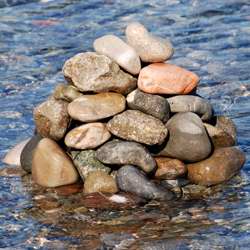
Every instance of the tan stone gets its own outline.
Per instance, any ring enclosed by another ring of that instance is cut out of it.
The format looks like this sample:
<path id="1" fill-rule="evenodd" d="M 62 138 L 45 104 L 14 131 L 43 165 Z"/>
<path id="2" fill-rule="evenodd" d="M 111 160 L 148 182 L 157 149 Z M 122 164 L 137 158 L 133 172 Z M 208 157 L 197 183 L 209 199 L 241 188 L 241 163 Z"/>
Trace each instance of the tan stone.
<path id="1" fill-rule="evenodd" d="M 156 94 L 187 94 L 191 92 L 198 84 L 199 78 L 196 74 L 178 66 L 170 64 L 162 63 L 155 63 L 143 68 L 140 72 L 138 80 L 138 88 L 147 93 Z"/>
<path id="2" fill-rule="evenodd" d="M 35 182 L 40 185 L 46 187 L 56 187 L 70 184 L 75 183 L 78 179 L 78 174 L 71 160 L 57 144 L 57 143 L 52 140 L 48 138 L 44 138 L 38 144 L 33 156 L 32 165 L 32 177 Z"/>
<path id="3" fill-rule="evenodd" d="M 54 91 L 53 95 L 55 99 L 64 100 L 70 102 L 79 97 L 83 95 L 75 87 L 71 85 L 60 84 L 58 85 L 57 85 Z"/>
<path id="4" fill-rule="evenodd" d="M 69 147 L 79 149 L 92 149 L 97 147 L 107 141 L 111 136 L 111 135 L 107 129 L 105 124 L 101 123 L 88 123 L 75 128 L 68 132 L 65 137 L 65 144 Z"/>

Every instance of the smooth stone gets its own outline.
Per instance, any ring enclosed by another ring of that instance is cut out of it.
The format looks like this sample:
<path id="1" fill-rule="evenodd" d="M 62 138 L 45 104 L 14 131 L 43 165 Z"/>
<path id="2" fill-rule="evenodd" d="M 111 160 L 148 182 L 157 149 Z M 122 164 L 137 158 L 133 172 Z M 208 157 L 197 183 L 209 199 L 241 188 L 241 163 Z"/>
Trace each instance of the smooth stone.
<path id="1" fill-rule="evenodd" d="M 168 59 L 173 55 L 174 51 L 172 44 L 167 40 L 153 35 L 149 33 L 147 29 L 141 24 L 137 22 L 135 22 L 128 25 L 125 32 L 126 34 L 127 41 L 136 51 L 140 57 L 143 62 L 163 62 Z"/>
<path id="2" fill-rule="evenodd" d="M 102 171 L 106 173 L 110 173 L 111 169 L 100 162 L 95 156 L 95 151 L 93 150 L 84 150 L 82 151 L 71 151 L 70 153 L 72 157 L 73 162 L 79 173 L 83 181 L 86 179 L 89 174 L 90 173 L 94 171 Z"/>
<path id="3" fill-rule="evenodd" d="M 105 35 L 95 40 L 93 45 L 96 52 L 103 55 L 107 56 L 113 60 L 121 67 L 127 71 L 132 74 L 139 74 L 139 73 L 141 69 L 141 64 L 140 59 L 135 50 L 121 39 L 119 37 L 112 35 Z"/>
<path id="4" fill-rule="evenodd" d="M 176 179 L 166 179 L 161 181 L 161 185 L 162 185 L 167 188 L 171 189 L 176 188 L 180 188 L 185 186 L 189 184 L 191 182 L 187 179 L 183 178 L 180 178 Z"/>
<path id="5" fill-rule="evenodd" d="M 120 94 L 116 93 L 99 93 L 101 94 L 89 95 L 85 95 L 76 99 L 68 105 L 68 113 L 73 119 L 78 120 L 84 122 L 91 122 L 106 118 L 117 114 L 121 112 L 125 109 L 126 104 L 126 100 L 124 96 Z"/>
<path id="6" fill-rule="evenodd" d="M 98 192 L 105 193 L 116 193 L 118 192 L 118 188 L 115 180 L 113 177 L 102 171 L 95 171 L 90 173 L 89 174 L 84 183 L 84 193 L 86 194 Z"/>
<path id="7" fill-rule="evenodd" d="M 52 140 L 48 138 L 44 138 L 39 142 L 33 155 L 32 168 L 32 177 L 35 183 L 39 184 L 40 186 L 49 187 L 56 187 L 75 183 L 78 179 L 78 174 L 71 160 L 63 150 L 59 147 L 57 143 Z"/>
<path id="8" fill-rule="evenodd" d="M 168 101 L 164 98 L 160 96 L 156 95 L 148 94 L 143 92 L 138 89 L 136 89 L 129 94 L 126 99 L 129 108 L 141 111 L 144 113 L 154 116 L 156 118 L 165 122 L 169 119 L 170 113 L 170 107 Z"/>
<path id="9" fill-rule="evenodd" d="M 35 108 L 33 112 L 34 120 L 36 127 L 37 131 L 41 136 L 50 138 L 57 141 L 63 138 L 69 125 L 70 119 L 67 110 L 68 103 L 64 101 L 60 100 L 57 100 L 53 98 L 49 98 L 49 99 L 39 105 Z"/>
<path id="10" fill-rule="evenodd" d="M 27 173 L 27 172 L 23 170 L 20 166 L 14 165 L 16 166 L 13 165 L 11 165 L 15 167 L 11 167 L 7 166 L 9 167 L 0 168 L 0 176 L 3 177 L 23 177 L 28 174 Z"/>
<path id="11" fill-rule="evenodd" d="M 147 199 L 168 200 L 170 200 L 174 198 L 174 196 L 172 192 L 157 185 L 149 180 L 142 171 L 135 167 L 130 165 L 125 165 L 118 170 L 116 179 L 119 189 L 123 191 L 132 193 L 137 195 L 140 197 Z"/>
<path id="12" fill-rule="evenodd" d="M 181 161 L 177 159 L 174 159 L 166 157 L 155 157 L 155 160 L 157 164 L 157 169 L 155 174 L 155 178 L 158 179 L 175 179 L 186 174 L 187 170 L 187 168 L 185 164 Z"/>
<path id="13" fill-rule="evenodd" d="M 138 80 L 138 88 L 143 91 L 147 93 L 156 94 L 187 94 L 191 92 L 198 84 L 199 78 L 196 74 L 178 66 L 170 64 L 164 63 L 155 63 L 147 66 L 143 68 L 140 72 Z"/>
<path id="14" fill-rule="evenodd" d="M 78 91 L 75 87 L 71 85 L 70 85 L 61 84 L 57 85 L 54 91 L 53 95 L 55 99 L 63 100 L 69 102 L 71 102 L 77 98 L 82 96 L 83 94 Z"/>
<path id="15" fill-rule="evenodd" d="M 63 72 L 66 79 L 75 86 L 82 92 L 87 92 L 92 91 L 97 93 L 102 92 L 114 91 L 122 94 L 126 94 L 132 91 L 136 86 L 136 79 L 130 75 L 122 71 L 118 65 L 108 57 L 104 55 L 100 55 L 96 53 L 92 52 L 87 52 L 85 53 L 80 53 L 74 56 L 66 61 L 63 67 Z"/>
<path id="16" fill-rule="evenodd" d="M 34 152 L 37 146 L 37 145 L 43 137 L 42 137 L 38 134 L 34 135 L 33 136 L 28 142 L 23 149 L 21 153 L 20 162 L 21 160 L 21 166 L 26 172 L 31 173 L 32 167 L 32 161 Z"/>
<path id="17" fill-rule="evenodd" d="M 172 113 L 185 112 L 193 112 L 199 115 L 203 121 L 207 121 L 211 119 L 213 114 L 213 110 L 211 105 L 209 102 L 202 98 L 198 96 L 186 95 L 178 95 L 180 96 L 176 96 L 168 98 L 167 97 L 168 104 L 169 102 L 170 108 Z"/>
<path id="18" fill-rule="evenodd" d="M 127 110 L 122 113 L 115 116 L 107 123 L 107 127 L 112 134 L 121 138 L 138 142 L 143 143 L 149 145 L 160 144 L 164 141 L 167 136 L 168 132 L 167 128 L 164 125 L 160 120 L 152 116 L 145 114 L 140 111 L 136 110 Z"/>
<path id="19" fill-rule="evenodd" d="M 12 149 L 10 149 L 2 160 L 3 163 L 10 165 L 17 166 L 21 166 L 21 160 L 20 162 L 21 153 L 23 150 L 23 149 L 30 139 L 27 139 L 23 141 L 14 146 Z"/>
<path id="20" fill-rule="evenodd" d="M 224 116 L 217 116 L 216 119 L 216 124 L 215 126 L 220 129 L 221 129 L 226 132 L 226 133 L 232 137 L 236 145 L 237 137 L 237 130 L 236 126 L 233 121 L 233 120 L 228 117 Z"/>
<path id="21" fill-rule="evenodd" d="M 67 133 L 64 140 L 66 145 L 71 148 L 80 149 L 91 149 L 95 148 L 99 146 L 108 140 L 111 136 L 111 135 L 107 129 L 105 124 L 101 123 L 90 123 L 79 126 L 73 129 Z"/>
<path id="22" fill-rule="evenodd" d="M 147 149 L 138 143 L 118 140 L 113 140 L 111 141 L 106 143 L 102 146 L 96 151 L 96 158 L 105 164 L 128 165 L 134 165 L 140 167 L 143 171 L 147 173 L 151 172 L 155 169 L 156 165 L 156 162 Z"/>
<path id="23" fill-rule="evenodd" d="M 221 148 L 215 149 L 213 154 L 207 159 L 196 163 L 187 165 L 188 169 L 188 178 L 192 183 L 207 186 L 215 185 L 226 181 L 230 179 L 237 174 L 244 164 L 246 159 L 245 154 L 237 148 L 233 147 L 225 147 Z"/>
<path id="24" fill-rule="evenodd" d="M 211 144 L 208 136 L 202 121 L 199 116 L 191 112 L 186 112 L 182 113 L 177 113 L 168 121 L 166 125 L 168 129 L 169 133 L 169 138 L 167 143 L 165 147 L 158 155 L 170 157 L 189 162 L 195 162 L 200 161 L 206 158 L 210 154 L 211 150 Z"/>

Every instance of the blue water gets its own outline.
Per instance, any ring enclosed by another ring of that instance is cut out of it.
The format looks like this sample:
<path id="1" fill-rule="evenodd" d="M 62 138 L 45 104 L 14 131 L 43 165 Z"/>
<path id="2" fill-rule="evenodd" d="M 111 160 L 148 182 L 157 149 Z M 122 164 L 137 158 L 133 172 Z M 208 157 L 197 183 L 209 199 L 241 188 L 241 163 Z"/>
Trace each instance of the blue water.
<path id="1" fill-rule="evenodd" d="M 110 33 L 123 36 L 126 25 L 132 21 L 140 21 L 154 33 L 171 40 L 176 50 L 171 62 L 196 72 L 202 78 L 197 92 L 210 100 L 218 114 L 230 115 L 238 127 L 238 143 L 249 159 L 250 153 L 250 23 L 250 0 L 192 0 L 171 0 L 165 1 L 135 0 L 131 1 L 111 0 L 100 1 L 54 0 L 33 1 L 23 0 L 0 0 L 0 158 L 2 158 L 9 148 L 33 134 L 32 109 L 46 98 L 57 84 L 64 81 L 61 69 L 65 60 L 77 53 L 92 49 L 92 43 L 95 38 Z M 92 244 L 102 244 L 101 236 L 104 232 L 115 233 L 121 225 L 101 229 L 97 227 L 90 232 L 82 225 L 93 222 L 100 225 L 121 217 L 123 213 L 131 219 L 124 229 L 120 228 L 119 232 L 134 232 L 137 236 L 135 242 L 137 247 L 153 249 L 167 249 L 177 243 L 173 241 L 181 240 L 180 249 L 250 249 L 250 164 L 247 162 L 239 177 L 215 196 L 199 201 L 188 202 L 175 207 L 174 217 L 186 216 L 184 222 L 169 223 L 163 221 L 169 212 L 163 205 L 153 206 L 148 210 L 144 207 L 137 213 L 153 215 L 150 221 L 138 220 L 137 227 L 130 221 L 137 221 L 132 217 L 133 211 L 114 214 L 107 212 L 94 212 L 81 219 L 73 219 L 74 215 L 58 212 L 60 218 L 47 214 L 34 215 L 31 211 L 35 208 L 31 184 L 19 177 L 0 177 L 0 249 L 95 249 Z M 199 213 L 208 219 L 190 218 L 190 208 L 201 209 Z M 212 210 L 215 205 L 224 207 L 223 211 Z M 69 226 L 70 220 L 75 226 Z M 154 217 L 155 212 L 159 217 Z"/>

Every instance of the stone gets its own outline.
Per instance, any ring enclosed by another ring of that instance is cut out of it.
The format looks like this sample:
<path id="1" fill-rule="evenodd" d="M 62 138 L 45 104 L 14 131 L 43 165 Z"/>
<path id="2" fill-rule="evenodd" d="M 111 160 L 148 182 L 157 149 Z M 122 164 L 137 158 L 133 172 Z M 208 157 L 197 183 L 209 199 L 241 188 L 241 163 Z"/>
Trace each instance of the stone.
<path id="1" fill-rule="evenodd" d="M 127 165 L 129 164 L 137 166 L 141 168 L 144 172 L 149 173 L 153 171 L 156 167 L 156 162 L 147 149 L 138 143 L 118 140 L 113 140 L 111 141 L 106 143 L 102 146 L 96 151 L 96 158 L 105 164 Z"/>
<path id="2" fill-rule="evenodd" d="M 156 94 L 187 94 L 194 90 L 198 84 L 200 78 L 196 74 L 178 66 L 167 63 L 155 63 L 147 66 L 143 68 L 140 72 L 138 80 L 138 88 L 143 91 L 147 93 Z"/>
<path id="3" fill-rule="evenodd" d="M 75 99 L 84 95 L 78 91 L 75 87 L 71 85 L 60 84 L 58 85 L 57 85 L 54 91 L 53 95 L 55 99 L 62 100 L 69 102 L 71 102 Z"/>
<path id="4" fill-rule="evenodd" d="M 158 186 L 147 178 L 144 173 L 137 168 L 131 165 L 125 165 L 118 170 L 116 179 L 119 189 L 123 191 L 132 193 L 146 199 L 168 200 L 170 200 L 174 198 L 174 196 L 172 192 L 159 186 Z"/>
<path id="5" fill-rule="evenodd" d="M 169 119 L 170 113 L 170 107 L 168 101 L 164 98 L 160 96 L 156 95 L 148 94 L 143 92 L 138 89 L 136 89 L 129 94 L 126 99 L 127 101 L 128 107 L 131 109 L 142 111 L 142 112 L 153 116 L 164 122 L 165 122 Z"/>
<path id="6" fill-rule="evenodd" d="M 199 115 L 203 121 L 207 121 L 211 119 L 213 114 L 213 110 L 211 105 L 209 102 L 202 98 L 198 96 L 186 95 L 178 95 L 180 96 L 176 96 L 168 98 L 167 97 L 168 104 L 169 102 L 170 108 L 172 113 L 185 112 L 193 112 Z"/>
<path id="7" fill-rule="evenodd" d="M 244 164 L 246 159 L 244 153 L 238 149 L 234 147 L 225 147 L 223 148 L 219 148 L 214 150 L 213 154 L 207 159 L 199 162 L 187 165 L 188 169 L 188 178 L 192 183 L 205 186 L 209 186 L 218 184 L 226 181 L 230 179 L 237 174 Z"/>
<path id="8" fill-rule="evenodd" d="M 32 167 L 32 161 L 34 152 L 37 146 L 37 145 L 43 137 L 38 134 L 34 135 L 33 136 L 28 142 L 23 149 L 21 153 L 20 162 L 21 160 L 21 166 L 26 172 L 31 173 Z"/>
<path id="9" fill-rule="evenodd" d="M 227 133 L 229 135 L 230 135 L 235 142 L 236 145 L 237 137 L 237 131 L 236 126 L 233 121 L 233 120 L 228 117 L 224 116 L 217 116 L 216 119 L 216 127 L 221 129 Z"/>
<path id="10" fill-rule="evenodd" d="M 84 150 L 85 149 L 91 149 L 95 148 L 99 146 L 108 140 L 111 136 L 111 135 L 107 129 L 105 124 L 96 122 L 97 123 L 90 123 L 82 125 L 73 129 L 67 133 L 64 140 L 66 145 L 71 148 L 80 149 Z"/>
<path id="11" fill-rule="evenodd" d="M 63 67 L 63 72 L 66 79 L 75 86 L 82 92 L 90 92 L 90 91 L 98 93 L 103 92 L 108 92 L 110 91 L 117 92 L 122 94 L 126 94 L 132 91 L 136 86 L 136 79 L 130 75 L 122 71 L 118 65 L 108 57 L 104 55 L 100 55 L 96 53 L 92 52 L 87 52 L 85 53 L 80 53 L 74 56 L 66 61 Z"/>
<path id="12" fill-rule="evenodd" d="M 140 57 L 143 62 L 163 62 L 168 59 L 173 55 L 174 51 L 172 44 L 167 40 L 153 35 L 149 33 L 147 29 L 141 24 L 137 22 L 135 22 L 128 25 L 125 32 L 128 44 L 130 44 L 136 51 Z"/>
<path id="13" fill-rule="evenodd" d="M 50 138 L 57 141 L 63 138 L 69 125 L 70 119 L 67 110 L 68 103 L 64 101 L 60 100 L 57 100 L 53 98 L 49 98 L 49 99 L 37 106 L 34 110 L 33 114 L 36 127 L 37 131 L 41 136 Z"/>
<path id="14" fill-rule="evenodd" d="M 120 94 L 116 93 L 100 93 L 93 95 L 85 95 L 81 97 L 76 99 L 68 105 L 68 113 L 73 119 L 78 120 L 84 122 L 92 122 L 113 116 L 123 111 L 126 105 L 126 101 L 125 97 Z"/>
<path id="15" fill-rule="evenodd" d="M 106 173 L 110 173 L 111 169 L 100 162 L 95 156 L 95 151 L 93 150 L 84 150 L 82 151 L 72 151 L 70 152 L 73 162 L 79 173 L 83 181 L 87 178 L 88 174 L 94 171 L 102 171 Z"/>
<path id="16" fill-rule="evenodd" d="M 149 145 L 160 144 L 164 141 L 167 136 L 168 132 L 167 128 L 164 125 L 160 120 L 152 116 L 144 114 L 140 111 L 136 110 L 127 110 L 122 113 L 115 116 L 107 123 L 107 127 L 112 134 L 123 139 L 130 140 L 142 143 Z"/>
<path id="17" fill-rule="evenodd" d="M 134 75 L 139 73 L 141 69 L 141 64 L 140 59 L 135 50 L 121 39 L 119 37 L 112 35 L 105 35 L 95 40 L 93 45 L 96 52 L 103 55 L 107 56 L 116 62 L 117 64 L 128 72 Z"/>
<path id="18" fill-rule="evenodd" d="M 9 150 L 3 159 L 2 162 L 9 165 L 17 166 L 21 166 L 20 158 L 21 154 L 21 153 L 23 149 L 30 139 L 27 139 L 22 141 L 16 145 L 11 149 Z"/>
<path id="19" fill-rule="evenodd" d="M 106 173 L 102 171 L 93 171 L 95 172 L 91 172 L 87 177 L 84 183 L 84 193 L 86 194 L 98 192 L 105 193 L 117 193 L 118 191 L 117 185 L 115 179 Z"/>
<path id="20" fill-rule="evenodd" d="M 35 151 L 33 155 L 32 166 L 32 177 L 35 183 L 39 184 L 40 186 L 47 187 L 56 187 L 75 183 L 78 179 L 78 174 L 70 158 L 66 154 L 58 145 L 57 143 L 52 140 L 48 138 L 43 138 L 38 144 Z"/>
<path id="21" fill-rule="evenodd" d="M 155 178 L 158 179 L 168 179 L 170 180 L 175 179 L 182 176 L 186 174 L 187 170 L 187 168 L 185 164 L 181 161 L 177 159 L 174 159 L 166 157 L 155 157 L 155 160 L 157 164 L 157 169 L 155 173 Z"/>
<path id="22" fill-rule="evenodd" d="M 166 156 L 189 162 L 195 162 L 200 161 L 208 157 L 211 152 L 211 144 L 208 136 L 202 121 L 199 116 L 191 112 L 185 112 L 183 113 L 177 113 L 168 121 L 166 125 L 168 129 L 169 133 L 169 138 L 166 145 L 158 155 L 162 156 Z"/>

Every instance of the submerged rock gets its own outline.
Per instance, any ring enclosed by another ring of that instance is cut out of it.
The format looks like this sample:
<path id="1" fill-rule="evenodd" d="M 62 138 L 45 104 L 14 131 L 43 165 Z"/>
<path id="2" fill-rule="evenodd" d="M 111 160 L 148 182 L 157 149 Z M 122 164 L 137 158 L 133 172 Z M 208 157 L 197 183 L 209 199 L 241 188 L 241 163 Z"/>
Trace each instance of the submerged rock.
<path id="1" fill-rule="evenodd" d="M 168 131 L 162 122 L 154 117 L 145 114 L 140 111 L 136 110 L 127 110 L 122 113 L 115 116 L 107 123 L 107 127 L 111 133 L 121 138 L 138 142 L 143 143 L 148 145 L 161 144 L 165 139 L 167 135 Z"/>
<path id="2" fill-rule="evenodd" d="M 118 187 L 123 191 L 132 193 L 137 195 L 143 198 L 148 199 L 166 200 L 170 200 L 174 198 L 174 196 L 172 192 L 157 185 L 151 181 L 144 175 L 142 171 L 141 171 L 135 167 L 130 165 L 126 165 L 119 169 L 116 176 Z"/>
<path id="3" fill-rule="evenodd" d="M 112 140 L 114 141 L 107 142 L 96 151 L 96 157 L 102 162 L 106 164 L 110 164 L 125 165 L 130 164 L 135 165 L 139 167 L 144 171 L 147 173 L 151 172 L 155 169 L 156 165 L 156 163 L 154 159 L 150 154 L 147 149 L 138 143 L 118 140 Z"/>
<path id="4" fill-rule="evenodd" d="M 227 147 L 215 149 L 214 153 L 207 159 L 193 164 L 188 164 L 188 177 L 190 181 L 196 184 L 207 186 L 218 184 L 228 180 L 238 173 L 241 168 L 245 162 L 246 159 L 244 153 L 238 149 L 234 147 Z"/>
<path id="5" fill-rule="evenodd" d="M 53 95 L 55 99 L 63 100 L 69 102 L 70 102 L 79 97 L 84 96 L 78 90 L 78 89 L 71 85 L 60 84 L 58 85 L 57 85 L 54 91 Z"/>
<path id="6" fill-rule="evenodd" d="M 126 29 L 126 35 L 127 41 L 136 51 L 140 57 L 143 62 L 163 62 L 168 59 L 172 56 L 174 51 L 173 48 L 172 44 L 167 40 L 156 36 L 154 36 L 148 32 L 146 28 L 141 24 L 137 22 L 128 25 Z"/>
<path id="7" fill-rule="evenodd" d="M 136 86 L 136 79 L 130 75 L 122 71 L 117 64 L 108 57 L 104 55 L 100 55 L 96 53 L 92 52 L 88 52 L 84 53 L 80 53 L 74 56 L 66 61 L 63 67 L 63 72 L 66 79 L 71 83 L 77 87 L 80 91 L 85 92 L 93 91 L 98 93 L 112 91 L 124 94 L 131 92 Z"/>

